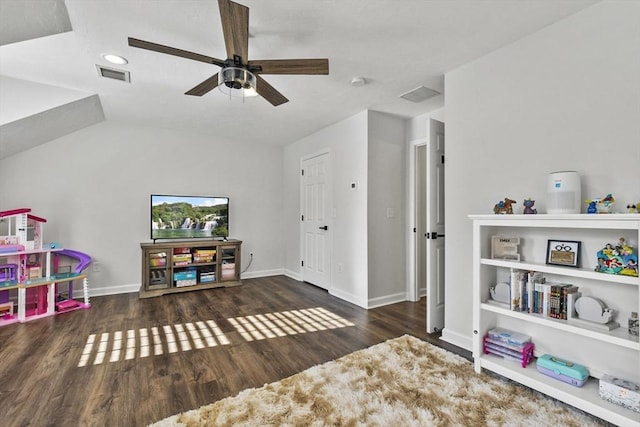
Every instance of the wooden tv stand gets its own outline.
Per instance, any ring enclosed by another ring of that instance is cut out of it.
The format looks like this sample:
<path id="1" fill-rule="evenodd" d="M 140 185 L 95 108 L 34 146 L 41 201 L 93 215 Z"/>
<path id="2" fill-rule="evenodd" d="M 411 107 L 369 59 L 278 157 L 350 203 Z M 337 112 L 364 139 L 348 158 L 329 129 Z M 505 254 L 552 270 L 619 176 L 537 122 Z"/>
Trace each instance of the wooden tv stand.
<path id="1" fill-rule="evenodd" d="M 225 241 L 205 239 L 207 240 L 173 241 L 154 243 L 141 243 L 142 255 L 142 281 L 139 293 L 139 298 L 145 298 L 180 292 L 234 286 L 240 285 L 241 247 L 242 242 L 238 240 L 229 240 Z"/>

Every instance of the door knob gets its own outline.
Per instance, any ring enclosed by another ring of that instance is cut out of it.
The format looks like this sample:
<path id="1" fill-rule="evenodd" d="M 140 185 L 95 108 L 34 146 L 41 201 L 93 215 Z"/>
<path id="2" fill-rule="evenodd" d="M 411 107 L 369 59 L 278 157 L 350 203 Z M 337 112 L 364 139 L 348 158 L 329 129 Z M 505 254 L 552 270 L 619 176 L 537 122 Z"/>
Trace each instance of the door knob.
<path id="1" fill-rule="evenodd" d="M 326 225 L 324 226 L 320 226 L 319 229 L 327 231 L 325 230 L 328 230 L 328 226 Z"/>

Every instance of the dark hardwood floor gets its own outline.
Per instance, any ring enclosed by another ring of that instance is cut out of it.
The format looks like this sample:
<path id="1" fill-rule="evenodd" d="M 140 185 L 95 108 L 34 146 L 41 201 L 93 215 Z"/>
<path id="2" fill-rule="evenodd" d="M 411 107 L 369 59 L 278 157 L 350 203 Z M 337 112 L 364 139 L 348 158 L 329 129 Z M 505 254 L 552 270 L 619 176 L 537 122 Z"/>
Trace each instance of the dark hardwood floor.
<path id="1" fill-rule="evenodd" d="M 184 293 L 140 300 L 137 293 L 98 297 L 91 299 L 92 308 L 0 328 L 0 426 L 143 426 L 179 412 L 196 408 L 247 389 L 282 379 L 310 367 L 404 334 L 409 334 L 460 353 L 470 359 L 470 354 L 445 343 L 425 332 L 425 300 L 416 303 L 404 302 L 370 310 L 365 310 L 331 296 L 325 290 L 281 276 L 244 280 L 242 286 Z M 287 326 L 299 333 L 268 338 L 266 334 L 282 335 Z M 244 333 L 234 325 L 244 319 Z M 340 317 L 331 320 L 331 313 Z"/>

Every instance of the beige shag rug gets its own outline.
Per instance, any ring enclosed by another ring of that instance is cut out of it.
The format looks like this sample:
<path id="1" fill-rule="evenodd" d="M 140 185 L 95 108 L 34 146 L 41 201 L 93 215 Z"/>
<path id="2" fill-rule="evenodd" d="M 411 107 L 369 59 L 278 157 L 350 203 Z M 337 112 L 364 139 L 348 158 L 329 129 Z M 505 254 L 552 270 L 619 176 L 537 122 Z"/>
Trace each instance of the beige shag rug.
<path id="1" fill-rule="evenodd" d="M 559 402 L 549 399 L 522 386 L 484 374 L 475 374 L 472 363 L 459 356 L 411 336 L 405 335 L 311 368 L 283 380 L 258 388 L 245 390 L 235 396 L 156 422 L 152 427 L 181 426 L 411 426 L 564 426 L 582 427 L 603 425 L 596 420 Z"/>

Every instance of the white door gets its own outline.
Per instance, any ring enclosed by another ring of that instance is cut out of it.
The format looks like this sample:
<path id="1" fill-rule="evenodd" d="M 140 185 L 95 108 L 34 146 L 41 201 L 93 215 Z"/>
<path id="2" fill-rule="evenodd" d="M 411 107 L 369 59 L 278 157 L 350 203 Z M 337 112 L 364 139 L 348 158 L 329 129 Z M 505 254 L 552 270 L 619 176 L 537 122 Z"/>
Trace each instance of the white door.
<path id="1" fill-rule="evenodd" d="M 427 265 L 426 246 L 427 242 L 426 238 L 427 228 L 426 218 L 427 200 L 426 174 L 427 170 L 426 157 L 427 146 L 424 144 L 415 146 L 415 206 L 416 210 L 415 215 L 415 222 L 416 226 L 415 230 L 416 282 L 416 289 L 414 301 L 418 301 L 420 295 L 424 295 L 426 291 L 426 281 Z"/>
<path id="2" fill-rule="evenodd" d="M 331 252 L 330 239 L 332 231 L 329 215 L 331 203 L 329 163 L 329 153 L 325 153 L 302 160 L 301 180 L 302 184 L 301 209 L 302 230 L 301 255 L 301 276 L 302 280 L 328 290 L 330 284 L 330 256 Z"/>
<path id="3" fill-rule="evenodd" d="M 442 330 L 444 323 L 445 284 L 444 271 L 445 240 L 444 199 L 444 146 L 445 140 L 444 123 L 430 119 L 429 128 L 429 141 L 427 147 L 427 209 L 426 216 L 427 229 L 426 252 L 427 270 L 426 277 L 427 299 L 427 315 L 426 328 L 429 333 Z"/>

